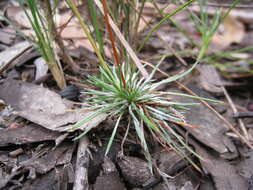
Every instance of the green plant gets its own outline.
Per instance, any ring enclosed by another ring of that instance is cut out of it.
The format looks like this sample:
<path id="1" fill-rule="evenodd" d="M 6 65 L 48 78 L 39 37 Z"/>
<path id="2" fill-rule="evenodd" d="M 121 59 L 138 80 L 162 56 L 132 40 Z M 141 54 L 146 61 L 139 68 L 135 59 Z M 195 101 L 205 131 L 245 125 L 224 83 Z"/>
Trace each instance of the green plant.
<path id="1" fill-rule="evenodd" d="M 198 156 L 184 141 L 171 124 L 178 124 L 184 126 L 188 126 L 182 117 L 180 110 L 185 110 L 187 105 L 188 106 L 196 105 L 198 103 L 184 103 L 173 101 L 169 95 L 184 96 L 189 98 L 198 99 L 198 98 L 186 94 L 171 92 L 161 92 L 156 90 L 160 85 L 174 81 L 184 76 L 193 70 L 193 67 L 185 72 L 171 77 L 159 82 L 155 82 L 152 78 L 156 70 L 154 70 L 148 79 L 140 78 L 138 76 L 138 72 L 132 72 L 128 65 L 123 64 L 121 68 L 123 72 L 123 75 L 126 81 L 126 86 L 124 87 L 120 76 L 116 66 L 113 67 L 108 71 L 102 67 L 100 67 L 101 76 L 89 76 L 89 82 L 100 90 L 88 89 L 83 93 L 92 96 L 88 99 L 88 103 L 91 105 L 90 109 L 95 110 L 95 113 L 75 124 L 74 128 L 78 128 L 82 126 L 87 122 L 102 113 L 106 113 L 108 117 L 115 116 L 118 118 L 106 150 L 106 154 L 107 154 L 112 143 L 121 119 L 129 115 L 133 123 L 137 135 L 144 150 L 147 159 L 151 164 L 151 158 L 145 137 L 145 131 L 149 131 L 153 135 L 154 139 L 157 139 L 161 144 L 172 148 L 180 155 L 187 158 L 191 162 L 180 147 L 182 146 L 195 155 Z M 84 129 L 84 131 L 77 139 L 86 134 L 92 129 L 92 126 Z M 218 101 L 202 98 L 201 99 L 216 102 Z M 177 139 L 180 146 L 173 139 Z"/>
<path id="2" fill-rule="evenodd" d="M 51 7 L 49 0 L 46 1 L 46 5 L 47 7 L 46 9 L 42 9 L 39 4 L 36 0 L 29 0 L 25 2 L 24 1 L 20 1 L 20 3 L 24 10 L 28 19 L 29 19 L 31 25 L 35 34 L 34 36 L 35 38 L 35 43 L 40 51 L 41 55 L 47 63 L 50 70 L 59 87 L 62 88 L 66 86 L 66 83 L 64 78 L 64 74 L 59 60 L 56 52 L 56 48 L 54 42 L 55 38 L 54 29 L 53 14 L 53 10 Z M 25 7 L 26 4 L 30 11 L 28 11 Z"/>
<path id="3" fill-rule="evenodd" d="M 239 0 L 237 0 L 233 1 L 233 2 L 227 11 L 222 15 L 222 14 L 221 10 L 217 10 L 211 19 L 210 16 L 208 14 L 207 7 L 207 3 L 206 1 L 198 0 L 199 8 L 200 12 L 200 16 L 199 17 L 194 13 L 191 11 L 189 11 L 190 16 L 196 27 L 201 36 L 201 41 L 202 43 L 200 47 L 200 51 L 199 55 L 200 55 L 202 59 L 205 58 L 205 52 L 201 52 L 203 49 L 207 50 L 209 45 L 211 41 L 213 36 L 217 30 L 220 25 L 225 19 L 229 14 L 232 9 L 241 1 Z"/>
<path id="4" fill-rule="evenodd" d="M 179 155 L 185 158 L 197 168 L 198 168 L 184 151 L 187 150 L 191 153 L 200 158 L 177 131 L 173 125 L 180 125 L 184 127 L 194 127 L 185 122 L 183 117 L 181 111 L 188 109 L 188 106 L 192 106 L 199 103 L 186 103 L 174 101 L 171 96 L 184 96 L 188 98 L 205 100 L 214 102 L 218 102 L 205 98 L 201 98 L 181 93 L 171 92 L 161 92 L 156 89 L 162 85 L 170 83 L 183 77 L 191 72 L 195 68 L 199 61 L 203 56 L 208 46 L 208 43 L 203 46 L 195 63 L 191 68 L 184 72 L 158 82 L 153 79 L 153 76 L 165 57 L 164 55 L 152 72 L 147 78 L 139 76 L 139 72 L 133 69 L 131 62 L 122 62 L 117 58 L 118 54 L 111 28 L 109 20 L 109 11 L 106 6 L 106 0 L 102 0 L 105 17 L 105 22 L 113 49 L 114 63 L 112 67 L 106 62 L 105 62 L 97 44 L 90 32 L 89 28 L 81 16 L 73 0 L 66 0 L 78 19 L 85 34 L 87 36 L 100 60 L 100 76 L 90 76 L 88 80 L 96 89 L 86 89 L 84 93 L 89 97 L 86 102 L 90 105 L 89 109 L 93 110 L 94 113 L 75 124 L 71 130 L 77 129 L 84 126 L 88 122 L 101 114 L 106 114 L 108 118 L 114 115 L 117 119 L 107 146 L 106 155 L 109 151 L 119 126 L 120 121 L 124 118 L 129 118 L 129 123 L 132 123 L 135 131 L 140 143 L 143 148 L 145 156 L 149 163 L 150 168 L 152 168 L 151 156 L 146 138 L 148 134 L 152 135 L 154 139 L 167 149 L 171 148 L 176 151 Z M 174 11 L 173 13 L 168 15 L 152 29 L 148 37 L 166 20 L 193 1 L 190 1 Z M 76 139 L 80 138 L 96 126 L 92 125 L 84 128 L 84 132 L 79 135 Z M 99 39 L 97 32 L 95 32 L 96 39 Z M 99 21 L 94 20 L 93 23 L 97 22 L 97 27 Z M 98 43 L 99 47 L 102 44 Z"/>
<path id="5" fill-rule="evenodd" d="M 142 49 L 146 42 L 147 42 L 154 32 L 155 32 L 160 28 L 162 24 L 171 19 L 172 16 L 176 14 L 182 10 L 186 7 L 193 3 L 193 2 L 197 0 L 190 0 L 181 5 L 171 13 L 164 16 L 164 18 L 162 18 L 162 20 L 158 22 L 159 23 L 155 25 L 150 31 L 141 43 L 138 49 L 139 52 Z"/>

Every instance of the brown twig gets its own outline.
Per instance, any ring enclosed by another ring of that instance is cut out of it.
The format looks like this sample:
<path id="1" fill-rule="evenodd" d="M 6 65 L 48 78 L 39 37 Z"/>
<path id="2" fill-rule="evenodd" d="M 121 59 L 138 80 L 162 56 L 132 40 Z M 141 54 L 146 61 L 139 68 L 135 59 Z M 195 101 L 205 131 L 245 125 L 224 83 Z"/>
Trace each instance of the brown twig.
<path id="1" fill-rule="evenodd" d="M 87 136 L 83 136 L 79 141 L 79 145 L 78 148 L 76 165 L 75 180 L 73 190 L 89 190 L 88 176 L 88 172 L 89 160 L 90 160 L 89 156 L 89 152 L 88 147 L 89 141 Z"/>
<path id="2" fill-rule="evenodd" d="M 223 86 L 221 86 L 221 87 L 228 102 L 233 112 L 233 114 L 237 113 L 238 111 L 232 100 L 227 91 L 225 87 Z M 244 124 L 242 120 L 243 119 L 238 118 L 238 121 L 242 131 L 244 134 L 244 135 L 248 140 L 249 138 L 248 133 Z"/>

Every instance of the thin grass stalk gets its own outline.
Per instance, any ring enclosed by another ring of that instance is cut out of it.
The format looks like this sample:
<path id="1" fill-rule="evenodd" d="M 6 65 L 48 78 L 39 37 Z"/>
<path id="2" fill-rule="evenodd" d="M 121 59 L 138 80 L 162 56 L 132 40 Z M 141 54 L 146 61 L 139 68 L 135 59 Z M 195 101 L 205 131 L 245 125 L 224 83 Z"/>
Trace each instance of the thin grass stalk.
<path id="1" fill-rule="evenodd" d="M 107 29 L 109 36 L 112 46 L 114 59 L 115 63 L 117 66 L 117 67 L 121 66 L 120 59 L 119 61 L 119 56 L 116 48 L 114 35 L 112 31 L 111 27 L 109 23 L 109 17 L 108 19 L 109 12 L 107 6 L 106 0 L 102 0 L 102 3 L 105 15 L 104 14 L 105 21 L 107 28 Z"/>
<path id="2" fill-rule="evenodd" d="M 123 36 L 118 28 L 109 15 L 108 14 L 109 23 L 114 31 L 119 40 L 125 48 L 129 55 L 132 59 L 142 75 L 143 75 L 144 78 L 148 78 L 148 73 L 137 56 L 136 54 L 128 43 Z M 103 7 L 100 1 L 98 0 L 94 0 L 97 6 L 104 15 Z"/>
<path id="3" fill-rule="evenodd" d="M 118 53 L 116 48 L 114 35 L 112 31 L 111 26 L 109 22 L 109 12 L 107 6 L 106 0 L 102 0 L 102 3 L 105 15 L 104 15 L 108 33 L 109 33 L 109 37 L 112 45 L 114 60 L 123 83 L 123 87 L 126 88 L 126 82 L 123 74 L 121 68 L 121 62 L 120 62 Z"/>
<path id="4" fill-rule="evenodd" d="M 56 40 L 57 34 L 57 33 L 54 20 L 53 17 L 53 11 L 49 0 L 47 0 L 45 1 L 46 7 L 46 15 L 48 27 L 49 37 L 49 39 L 53 39 L 52 46 L 52 50 L 54 53 L 54 59 L 57 64 L 57 66 L 54 66 L 51 71 L 54 77 L 58 77 L 56 79 L 57 83 L 60 83 L 61 86 L 60 87 L 62 88 L 66 86 L 66 82 L 64 77 L 64 73 L 61 65 L 56 51 L 56 47 L 54 46 L 53 45 Z"/>
<path id="5" fill-rule="evenodd" d="M 42 56 L 45 60 L 57 84 L 60 88 L 64 88 L 66 85 L 64 74 L 59 61 L 57 58 L 57 53 L 56 55 L 55 49 L 53 45 L 54 41 L 54 36 L 53 36 L 51 28 L 53 20 L 52 19 L 47 23 L 42 19 L 43 17 L 40 12 L 39 9 L 38 5 L 33 1 L 35 0 L 28 0 L 27 3 L 28 7 L 31 11 L 31 15 L 28 13 L 24 6 L 24 2 L 20 2 L 21 6 L 25 9 L 25 13 L 30 22 L 35 33 L 36 41 L 37 44 Z M 48 7 L 47 14 L 52 14 L 51 9 L 51 7 Z M 51 19 L 53 15 L 51 15 Z"/>
<path id="6" fill-rule="evenodd" d="M 179 12 L 183 9 L 191 4 L 195 1 L 197 0 L 190 0 L 188 1 L 184 4 L 176 9 L 171 13 L 167 14 L 159 23 L 154 26 L 144 39 L 141 43 L 138 49 L 139 52 L 144 46 L 146 42 L 147 42 L 154 32 L 158 30 L 162 24 L 168 20 L 170 18 Z"/>
<path id="7" fill-rule="evenodd" d="M 95 52 L 98 57 L 100 65 L 109 72 L 110 72 L 110 68 L 109 70 L 108 66 L 104 60 L 104 59 L 97 45 L 90 32 L 89 28 L 84 21 L 73 0 L 66 0 L 66 1 L 73 12 L 77 18 L 85 35 L 88 39 L 92 46 Z"/>
<path id="8" fill-rule="evenodd" d="M 177 23 L 170 17 L 169 20 L 176 28 L 179 32 L 180 32 L 189 40 L 192 45 L 197 46 L 197 45 L 194 40 L 191 36 L 187 34 L 187 31 L 186 31 Z M 160 15 L 164 17 L 166 15 L 162 12 L 164 11 L 160 9 L 155 1 L 156 0 L 152 0 L 152 4 L 153 3 L 155 8 L 159 13 Z"/>
<path id="9" fill-rule="evenodd" d="M 99 26 L 101 23 L 99 21 L 93 0 L 87 0 L 88 8 L 89 6 L 89 11 L 92 23 L 94 27 L 95 31 L 96 39 L 98 42 L 100 51 L 103 57 L 105 56 L 104 47 L 104 42 L 101 30 L 100 30 Z"/>
<path id="10" fill-rule="evenodd" d="M 142 15 L 145 5 L 146 1 L 142 1 L 140 8 L 140 10 L 138 12 L 138 16 L 136 22 L 134 26 L 134 31 L 133 40 L 134 38 L 133 42 L 137 41 L 138 32 L 139 24 L 141 20 Z M 136 43 L 135 44 L 136 46 Z"/>

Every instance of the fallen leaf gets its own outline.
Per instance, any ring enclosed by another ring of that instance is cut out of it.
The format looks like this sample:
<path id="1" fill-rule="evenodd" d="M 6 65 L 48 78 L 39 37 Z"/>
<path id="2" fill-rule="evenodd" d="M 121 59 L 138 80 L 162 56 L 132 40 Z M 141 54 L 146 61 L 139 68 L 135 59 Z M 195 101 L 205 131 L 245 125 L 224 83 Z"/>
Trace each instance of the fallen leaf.
<path id="1" fill-rule="evenodd" d="M 248 185 L 246 179 L 239 175 L 235 167 L 228 162 L 220 158 L 215 156 L 208 152 L 202 147 L 198 145 L 195 142 L 194 148 L 195 146 L 196 151 L 203 159 L 204 160 L 200 160 L 200 162 L 206 174 L 210 174 L 212 177 L 214 182 L 217 189 L 218 190 L 226 190 L 230 189 L 231 190 L 248 189 Z"/>
<path id="2" fill-rule="evenodd" d="M 202 88 L 207 91 L 213 93 L 217 95 L 223 95 L 222 84 L 220 76 L 216 70 L 216 68 L 211 65 L 199 65 L 198 68 L 199 73 L 200 71 L 199 79 L 199 83 Z"/>
<path id="3" fill-rule="evenodd" d="M 3 99 L 6 103 L 8 105 L 12 106 L 15 111 L 16 115 L 20 116 L 46 128 L 55 131 L 67 131 L 77 122 L 90 115 L 94 113 L 94 112 L 84 108 L 80 111 L 68 111 L 73 109 L 73 102 L 67 101 L 69 100 L 62 99 L 60 95 L 41 86 L 34 85 L 34 84 L 17 81 L 10 79 L 0 85 L 0 99 Z M 100 115 L 86 123 L 81 129 L 86 127 L 95 126 L 102 122 L 106 118 L 106 114 L 100 114 Z"/>
<path id="4" fill-rule="evenodd" d="M 212 39 L 212 43 L 223 49 L 227 47 L 233 43 L 240 43 L 244 37 L 245 35 L 245 28 L 243 24 L 236 18 L 231 16 L 227 16 L 223 23 L 220 26 L 218 30 L 214 35 Z"/>
<path id="5" fill-rule="evenodd" d="M 60 15 L 59 14 L 60 20 L 58 24 L 57 24 L 60 29 L 60 34 L 63 39 L 76 39 L 85 38 L 86 36 L 83 31 L 81 27 L 80 28 L 80 24 L 78 21 L 73 15 L 72 11 L 69 11 L 64 13 Z M 60 28 L 63 27 L 62 29 Z"/>
<path id="6" fill-rule="evenodd" d="M 20 127 L 13 129 L 15 128 L 9 129 L 11 128 L 1 130 L 0 143 L 0 147 L 8 146 L 13 145 L 17 145 L 33 143 L 47 141 L 54 141 L 62 134 L 59 132 L 53 132 L 49 130 L 35 124 L 30 124 L 32 125 L 25 126 L 20 128 Z"/>
<path id="7" fill-rule="evenodd" d="M 201 104 L 198 105 L 193 107 L 191 110 L 184 113 L 185 118 L 186 122 L 199 127 L 195 128 L 188 128 L 190 127 L 185 128 L 187 131 L 201 142 L 207 146 L 211 148 L 222 155 L 233 153 L 237 154 L 237 151 L 234 144 L 225 134 L 228 130 L 227 128 L 219 118 L 211 111 L 208 108 Z M 195 85 L 194 84 L 190 84 L 190 89 L 192 90 L 201 97 L 207 97 L 205 91 L 200 89 Z M 188 98 L 176 96 L 173 96 L 174 99 L 179 102 L 183 102 L 192 103 L 197 101 L 195 99 L 195 101 Z M 212 100 L 212 97 L 208 97 L 211 98 Z"/>
<path id="8" fill-rule="evenodd" d="M 23 28 L 31 28 L 31 25 L 28 18 L 27 17 L 23 9 L 24 8 L 13 6 L 7 8 L 5 14 L 6 12 L 6 17 L 13 22 L 18 26 L 22 27 Z M 31 14 L 29 10 L 27 10 L 28 14 Z"/>

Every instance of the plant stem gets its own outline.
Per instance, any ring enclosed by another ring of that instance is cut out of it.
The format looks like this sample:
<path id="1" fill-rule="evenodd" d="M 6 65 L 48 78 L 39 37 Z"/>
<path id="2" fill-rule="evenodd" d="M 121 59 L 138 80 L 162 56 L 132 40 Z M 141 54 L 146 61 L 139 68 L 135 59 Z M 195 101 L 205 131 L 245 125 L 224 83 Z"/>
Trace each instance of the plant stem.
<path id="1" fill-rule="evenodd" d="M 110 25 L 109 22 L 109 18 L 108 16 L 109 12 L 107 7 L 106 0 L 102 0 L 102 3 L 105 15 L 104 13 L 104 15 L 105 21 L 109 35 L 110 40 L 112 45 L 114 60 L 119 72 L 120 72 L 120 75 L 123 83 L 123 87 L 126 88 L 126 82 L 124 78 L 124 76 L 120 67 L 121 67 L 121 63 L 120 62 L 118 53 L 116 47 L 115 43 L 115 39 Z"/>
<path id="2" fill-rule="evenodd" d="M 103 67 L 109 72 L 110 72 L 110 68 L 109 70 L 108 66 L 104 60 L 102 55 L 98 48 L 96 43 L 92 36 L 91 35 L 88 27 L 85 23 L 81 16 L 81 15 L 76 6 L 73 0 L 66 0 L 68 4 L 76 16 L 80 24 L 82 29 L 87 37 L 92 46 L 94 50 L 97 55 L 101 65 Z"/>
<path id="3" fill-rule="evenodd" d="M 183 9 L 188 6 L 196 0 L 190 0 L 184 4 L 183 5 L 179 7 L 171 13 L 166 15 L 158 24 L 153 27 L 153 28 L 147 35 L 140 45 L 140 48 L 139 46 L 138 51 L 140 51 L 151 36 L 154 32 L 158 30 L 161 25 L 173 16 Z"/>

